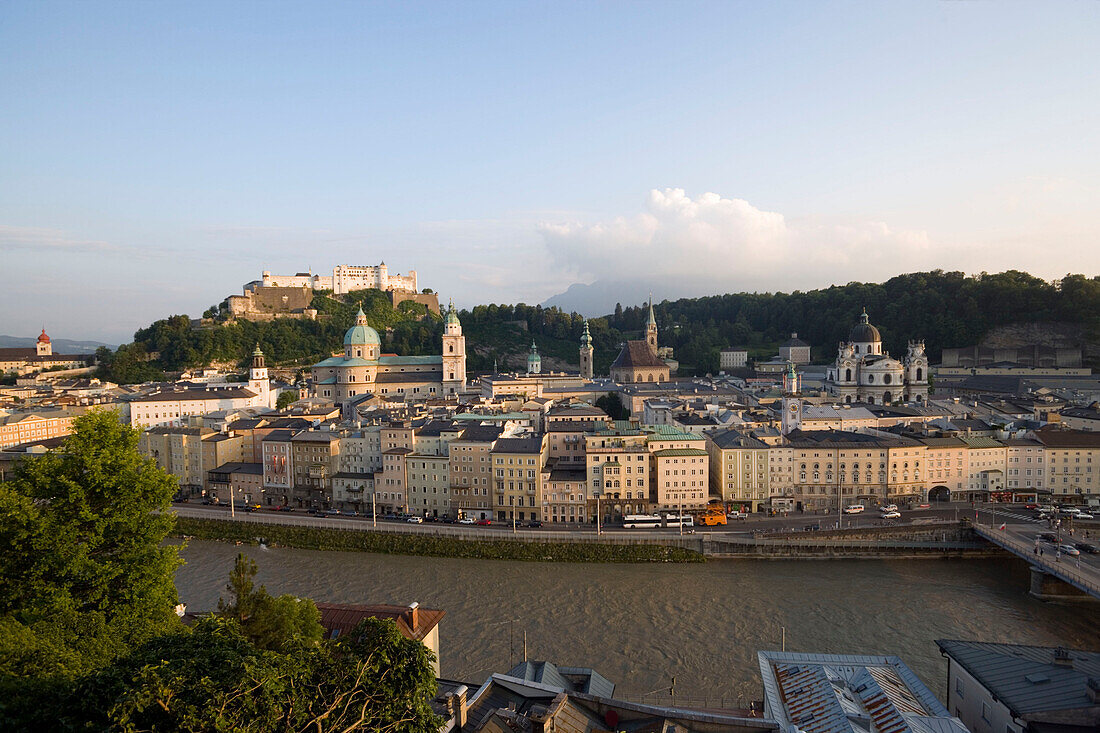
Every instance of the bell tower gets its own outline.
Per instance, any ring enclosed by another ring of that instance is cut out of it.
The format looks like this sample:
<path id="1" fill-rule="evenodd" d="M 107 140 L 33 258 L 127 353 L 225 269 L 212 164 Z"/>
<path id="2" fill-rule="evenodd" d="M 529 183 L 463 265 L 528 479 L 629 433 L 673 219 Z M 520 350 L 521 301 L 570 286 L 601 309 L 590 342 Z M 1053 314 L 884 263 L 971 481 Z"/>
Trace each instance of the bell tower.
<path id="1" fill-rule="evenodd" d="M 443 384 L 442 388 L 445 395 L 457 394 L 466 390 L 466 366 L 465 343 L 461 325 L 452 301 L 449 304 L 445 321 L 445 330 L 442 338 Z"/>
<path id="2" fill-rule="evenodd" d="M 249 372 L 248 388 L 257 394 L 257 401 L 259 405 L 274 407 L 274 396 L 271 391 L 268 371 L 266 367 L 264 354 L 257 343 L 252 355 L 252 360 Z"/>
<path id="3" fill-rule="evenodd" d="M 781 432 L 785 435 L 792 431 L 800 429 L 802 416 L 802 396 L 800 390 L 800 376 L 796 372 L 792 363 L 783 378 L 783 386 L 784 394 L 782 401 Z"/>
<path id="4" fill-rule="evenodd" d="M 579 353 L 580 361 L 580 375 L 582 379 L 591 380 L 594 376 L 592 340 L 587 319 L 584 324 L 584 329 L 581 337 Z"/>
<path id="5" fill-rule="evenodd" d="M 648 316 L 646 326 L 646 340 L 651 351 L 656 355 L 657 347 L 657 324 L 655 318 L 652 302 L 652 294 L 649 301 Z"/>

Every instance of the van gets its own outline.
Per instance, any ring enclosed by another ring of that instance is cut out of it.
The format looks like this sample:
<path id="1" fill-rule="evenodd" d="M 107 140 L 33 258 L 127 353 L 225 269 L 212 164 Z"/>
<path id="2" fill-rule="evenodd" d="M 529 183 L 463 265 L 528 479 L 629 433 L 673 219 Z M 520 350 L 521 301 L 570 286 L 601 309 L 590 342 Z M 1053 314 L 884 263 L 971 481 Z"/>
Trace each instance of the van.
<path id="1" fill-rule="evenodd" d="M 848 506 L 844 508 L 844 514 L 855 514 L 862 513 L 866 508 L 861 504 L 854 504 Z"/>

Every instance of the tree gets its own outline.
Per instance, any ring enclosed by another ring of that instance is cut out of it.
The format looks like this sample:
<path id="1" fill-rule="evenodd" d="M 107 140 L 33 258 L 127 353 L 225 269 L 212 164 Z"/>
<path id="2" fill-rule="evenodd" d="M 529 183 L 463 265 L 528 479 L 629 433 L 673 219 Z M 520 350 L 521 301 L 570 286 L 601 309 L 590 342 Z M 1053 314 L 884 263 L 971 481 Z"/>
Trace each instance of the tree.
<path id="1" fill-rule="evenodd" d="M 605 411 L 612 419 L 619 420 L 628 420 L 632 412 L 623 405 L 620 395 L 614 392 L 610 392 L 596 400 L 595 406 Z"/>
<path id="2" fill-rule="evenodd" d="M 106 669 L 83 680 L 74 693 L 66 722 L 73 728 L 122 730 L 235 731 L 251 732 L 284 731 L 437 731 L 440 722 L 428 705 L 436 690 L 429 652 L 423 644 L 402 637 L 393 621 L 367 619 L 345 638 L 281 653 L 253 646 L 235 619 L 213 616 L 198 621 L 192 633 L 171 634 L 144 645 Z"/>
<path id="3" fill-rule="evenodd" d="M 283 390 L 278 396 L 276 402 L 276 409 L 280 410 L 284 409 L 299 399 L 299 393 L 295 390 Z"/>
<path id="4" fill-rule="evenodd" d="M 260 649 L 284 649 L 292 646 L 315 645 L 321 638 L 320 613 L 312 601 L 288 595 L 273 598 L 263 586 L 255 587 L 256 563 L 239 553 L 227 587 L 231 597 L 228 602 L 219 598 L 218 615 L 236 620 L 247 638 Z"/>
<path id="5" fill-rule="evenodd" d="M 139 432 L 121 423 L 114 411 L 92 411 L 74 420 L 74 431 L 58 450 L 18 462 L 14 480 L 0 485 L 0 599 L 0 703 L 8 712 L 42 710 L 41 699 L 80 673 L 102 665 L 134 645 L 179 627 L 173 574 L 179 563 L 175 547 L 162 544 L 175 521 L 168 504 L 176 488 L 176 480 L 137 452 Z"/>

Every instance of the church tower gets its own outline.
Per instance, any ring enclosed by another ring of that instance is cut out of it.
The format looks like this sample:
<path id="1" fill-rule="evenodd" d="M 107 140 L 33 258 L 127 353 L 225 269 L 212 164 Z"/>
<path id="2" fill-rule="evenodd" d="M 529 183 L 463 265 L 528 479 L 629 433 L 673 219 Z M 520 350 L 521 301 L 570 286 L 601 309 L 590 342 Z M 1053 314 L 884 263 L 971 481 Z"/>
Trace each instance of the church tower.
<path id="1" fill-rule="evenodd" d="M 445 321 L 445 328 L 442 340 L 443 380 L 443 390 L 445 394 L 455 394 L 465 391 L 466 385 L 466 365 L 465 340 L 462 334 L 462 328 L 452 301 L 449 305 Z"/>
<path id="2" fill-rule="evenodd" d="M 657 347 L 657 325 L 652 304 L 652 295 L 649 302 L 648 315 L 646 326 L 646 340 L 651 351 L 656 355 Z"/>
<path id="3" fill-rule="evenodd" d="M 43 328 L 40 335 L 37 340 L 36 347 L 36 356 L 52 356 L 52 346 L 50 337 L 48 336 Z"/>
<path id="4" fill-rule="evenodd" d="M 252 355 L 252 360 L 249 372 L 248 388 L 258 395 L 258 404 L 272 408 L 274 407 L 274 396 L 271 391 L 268 371 L 266 367 L 264 354 L 257 343 Z"/>
<path id="5" fill-rule="evenodd" d="M 587 320 L 584 322 L 584 329 L 581 337 L 579 353 L 580 361 L 580 378 L 588 380 L 593 379 L 594 374 L 592 341 Z"/>
<path id="6" fill-rule="evenodd" d="M 528 355 L 527 364 L 527 371 L 528 375 L 541 374 L 541 359 L 536 345 L 534 341 L 532 341 L 530 354 Z"/>
<path id="7" fill-rule="evenodd" d="M 802 416 L 802 398 L 800 390 L 800 376 L 796 372 L 792 363 L 783 378 L 783 386 L 784 394 L 782 402 L 781 430 L 783 435 L 787 435 L 790 431 L 800 429 Z"/>

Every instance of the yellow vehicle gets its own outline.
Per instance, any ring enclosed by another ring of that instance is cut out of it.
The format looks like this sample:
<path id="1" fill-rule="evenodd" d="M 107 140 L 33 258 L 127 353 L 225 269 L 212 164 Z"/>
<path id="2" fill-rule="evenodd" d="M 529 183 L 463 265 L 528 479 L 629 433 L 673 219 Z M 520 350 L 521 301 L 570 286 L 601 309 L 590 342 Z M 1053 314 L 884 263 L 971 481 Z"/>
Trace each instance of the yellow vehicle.
<path id="1" fill-rule="evenodd" d="M 709 509 L 697 517 L 697 523 L 701 525 L 708 526 L 727 525 L 727 517 L 724 510 L 714 511 Z"/>

